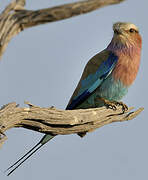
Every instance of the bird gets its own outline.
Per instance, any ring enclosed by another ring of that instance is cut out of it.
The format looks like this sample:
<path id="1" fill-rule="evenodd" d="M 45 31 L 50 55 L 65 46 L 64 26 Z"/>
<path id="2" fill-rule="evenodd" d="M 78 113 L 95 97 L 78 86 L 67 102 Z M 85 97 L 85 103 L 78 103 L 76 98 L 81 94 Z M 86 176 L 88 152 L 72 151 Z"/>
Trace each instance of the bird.
<path id="1" fill-rule="evenodd" d="M 66 110 L 94 108 L 104 106 L 104 105 L 114 110 L 115 110 L 118 105 L 122 105 L 123 113 L 128 108 L 125 104 L 120 101 L 127 93 L 129 88 L 133 83 L 137 75 L 139 69 L 141 56 L 142 42 L 142 38 L 139 32 L 138 28 L 135 24 L 128 22 L 117 22 L 113 24 L 113 36 L 108 46 L 89 60 L 85 67 L 79 82 L 66 108 Z M 46 134 L 33 148 L 6 170 L 11 172 L 8 173 L 9 176 L 15 170 L 25 161 L 33 154 L 45 144 L 56 136 L 51 134 Z M 87 133 L 85 132 L 77 134 L 82 137 Z"/>

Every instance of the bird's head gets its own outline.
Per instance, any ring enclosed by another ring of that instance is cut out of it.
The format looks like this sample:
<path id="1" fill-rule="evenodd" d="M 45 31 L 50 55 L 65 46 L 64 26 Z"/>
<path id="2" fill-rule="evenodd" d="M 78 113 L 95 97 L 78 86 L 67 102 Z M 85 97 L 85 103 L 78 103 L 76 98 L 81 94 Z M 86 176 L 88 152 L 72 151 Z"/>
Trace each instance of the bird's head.
<path id="1" fill-rule="evenodd" d="M 139 47 L 140 48 L 141 48 L 141 44 L 142 40 L 140 34 L 139 35 L 139 30 L 137 26 L 131 23 L 123 22 L 118 22 L 114 24 L 113 23 L 113 28 L 114 34 L 113 39 L 114 43 L 120 44 L 124 46 L 124 45 L 128 47 L 128 46 L 133 45 L 135 45 Z"/>

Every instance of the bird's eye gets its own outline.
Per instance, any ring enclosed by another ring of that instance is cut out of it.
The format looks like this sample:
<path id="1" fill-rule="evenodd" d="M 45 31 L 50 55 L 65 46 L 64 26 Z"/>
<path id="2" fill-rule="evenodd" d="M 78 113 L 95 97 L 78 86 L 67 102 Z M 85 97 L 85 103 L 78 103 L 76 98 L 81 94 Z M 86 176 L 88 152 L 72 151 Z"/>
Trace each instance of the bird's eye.
<path id="1" fill-rule="evenodd" d="M 135 29 L 131 28 L 129 31 L 130 33 L 137 32 Z"/>

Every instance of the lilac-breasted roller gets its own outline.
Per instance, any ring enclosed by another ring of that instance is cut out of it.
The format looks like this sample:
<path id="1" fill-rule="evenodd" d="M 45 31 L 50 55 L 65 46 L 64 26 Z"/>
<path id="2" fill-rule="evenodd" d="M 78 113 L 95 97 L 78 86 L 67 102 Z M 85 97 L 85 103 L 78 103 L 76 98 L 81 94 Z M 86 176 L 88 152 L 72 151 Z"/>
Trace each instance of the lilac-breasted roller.
<path id="1" fill-rule="evenodd" d="M 107 48 L 102 51 L 91 58 L 84 69 L 82 76 L 65 110 L 81 109 L 88 108 L 94 108 L 102 106 L 107 104 L 110 107 L 115 107 L 115 105 L 119 104 L 123 106 L 123 110 L 127 107 L 123 103 L 119 102 L 126 94 L 130 85 L 132 84 L 136 77 L 139 68 L 141 51 L 142 44 L 142 40 L 138 29 L 133 23 L 118 22 L 113 25 L 113 29 L 114 33 L 113 37 Z M 15 163 L 6 170 L 8 170 L 15 166 L 15 168 L 9 172 L 8 176 L 17 168 L 27 159 L 42 146 L 54 137 L 53 135 L 49 134 L 43 137 L 40 142 L 21 158 Z M 83 135 L 82 133 L 78 135 Z"/>

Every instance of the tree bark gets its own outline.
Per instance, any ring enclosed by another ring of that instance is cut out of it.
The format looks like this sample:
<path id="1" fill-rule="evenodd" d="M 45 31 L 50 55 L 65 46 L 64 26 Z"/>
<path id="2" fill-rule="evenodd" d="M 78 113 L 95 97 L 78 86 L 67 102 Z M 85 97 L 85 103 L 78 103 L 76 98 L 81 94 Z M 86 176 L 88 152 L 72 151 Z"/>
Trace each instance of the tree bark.
<path id="1" fill-rule="evenodd" d="M 129 110 L 124 113 L 122 113 L 122 108 L 119 106 L 116 111 L 112 110 L 113 109 L 108 109 L 105 107 L 88 109 L 70 110 L 60 110 L 53 107 L 46 108 L 42 108 L 31 104 L 32 103 L 25 102 L 27 103 L 29 107 L 28 108 L 24 108 L 20 107 L 15 103 L 10 103 L 4 106 L 0 109 L 0 125 L 1 139 L 1 143 L 3 143 L 5 139 L 6 141 L 6 137 L 4 134 L 5 131 L 11 128 L 16 127 L 21 127 L 48 134 L 59 135 L 73 134 L 77 133 L 90 132 L 94 131 L 95 129 L 114 122 L 120 122 L 130 120 L 136 117 L 143 109 L 143 108 L 138 109 L 137 111 L 132 112 L 130 111 L 134 108 L 129 108 Z"/>
<path id="2" fill-rule="evenodd" d="M 28 10 L 24 9 L 25 4 L 25 0 L 15 0 L 7 6 L 0 16 L 0 58 L 1 58 L 10 40 L 16 35 L 20 32 L 27 28 L 51 22 L 53 22 L 69 18 L 75 16 L 90 12 L 92 11 L 108 5 L 111 5 L 120 3 L 125 0 L 89 0 L 72 3 L 45 9 L 35 10 Z"/>

